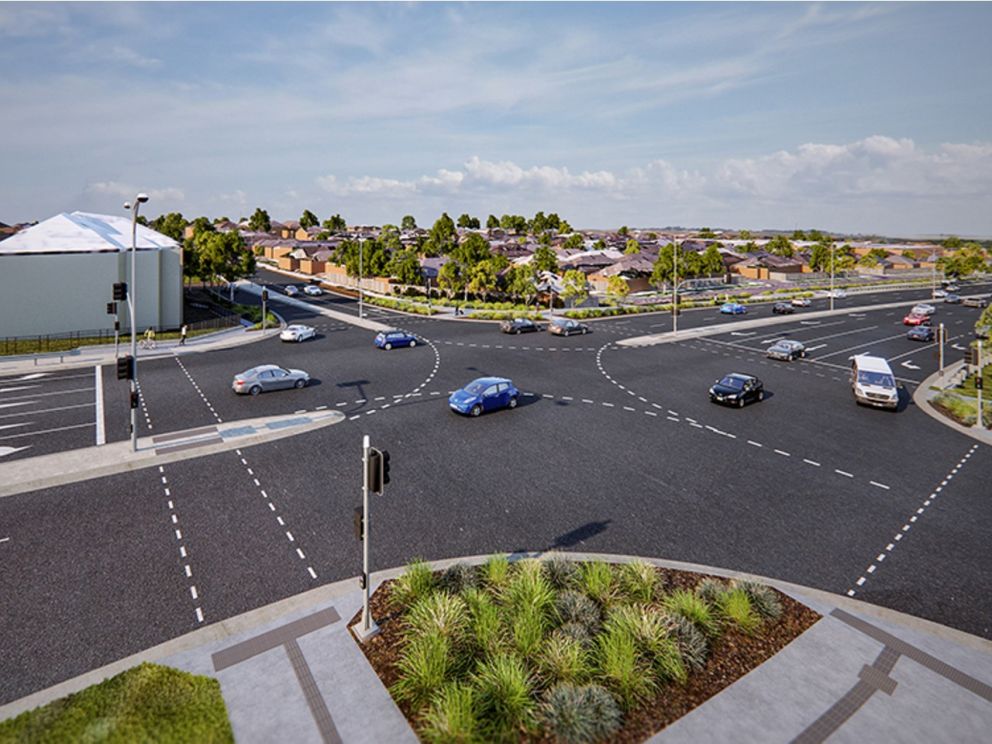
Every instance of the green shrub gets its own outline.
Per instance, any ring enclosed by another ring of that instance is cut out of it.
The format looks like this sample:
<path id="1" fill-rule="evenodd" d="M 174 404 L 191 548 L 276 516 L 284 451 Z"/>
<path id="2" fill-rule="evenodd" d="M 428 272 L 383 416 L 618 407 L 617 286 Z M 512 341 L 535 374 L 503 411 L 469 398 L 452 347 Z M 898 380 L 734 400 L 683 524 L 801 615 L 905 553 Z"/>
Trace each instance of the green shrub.
<path id="1" fill-rule="evenodd" d="M 492 730 L 487 733 L 493 738 L 506 738 L 517 732 L 532 728 L 535 722 L 536 704 L 532 697 L 534 682 L 523 661 L 512 654 L 497 654 L 480 663 L 471 678 L 478 692 L 483 717 L 491 722 Z"/>
<path id="2" fill-rule="evenodd" d="M 722 593 L 717 600 L 717 606 L 721 616 L 725 621 L 734 624 L 746 633 L 751 634 L 761 626 L 761 618 L 752 607 L 748 595 L 741 588 L 735 588 Z"/>
<path id="3" fill-rule="evenodd" d="M 423 727 L 419 732 L 422 739 L 435 744 L 473 744 L 485 741 L 481 734 L 476 691 L 471 685 L 463 683 L 451 683 L 443 687 L 433 698 L 429 708 L 423 718 Z"/>
<path id="4" fill-rule="evenodd" d="M 973 426 L 977 421 L 977 401 L 973 403 L 949 392 L 942 392 L 930 399 L 930 404 L 937 410 L 958 423 L 967 426 Z"/>
<path id="5" fill-rule="evenodd" d="M 460 594 L 469 588 L 478 586 L 479 580 L 476 568 L 468 564 L 459 562 L 446 569 L 442 575 L 439 583 L 442 589 L 455 594 Z"/>
<path id="6" fill-rule="evenodd" d="M 696 588 L 696 594 L 706 602 L 711 605 L 717 602 L 720 596 L 728 589 L 728 585 L 722 580 L 713 578 L 703 578 Z"/>
<path id="7" fill-rule="evenodd" d="M 659 585 L 659 574 L 653 566 L 643 561 L 636 561 L 622 565 L 620 569 L 620 584 L 626 598 L 631 602 L 649 603 L 654 599 L 656 590 Z"/>
<path id="8" fill-rule="evenodd" d="M 738 587 L 746 593 L 750 600 L 753 608 L 764 618 L 775 621 L 782 613 L 782 605 L 775 590 L 768 586 L 754 581 L 746 580 L 737 583 Z"/>
<path id="9" fill-rule="evenodd" d="M 606 689 L 599 685 L 589 685 L 578 687 L 571 684 L 560 684 L 546 694 L 540 713 L 542 720 L 554 736 L 556 741 L 572 744 L 591 744 L 609 737 L 622 726 L 622 712 L 614 699 Z"/>
<path id="10" fill-rule="evenodd" d="M 708 635 L 714 635 L 717 631 L 717 624 L 714 620 L 709 607 L 703 599 L 693 592 L 682 589 L 673 592 L 666 597 L 663 603 L 669 613 L 683 616 L 694 624 L 703 632 Z"/>
<path id="11" fill-rule="evenodd" d="M 532 605 L 524 605 L 514 613 L 511 623 L 511 630 L 515 648 L 524 659 L 531 659 L 537 654 L 543 641 L 547 623 L 544 612 L 540 607 Z"/>
<path id="12" fill-rule="evenodd" d="M 654 693 L 656 686 L 650 667 L 638 654 L 635 640 L 632 634 L 622 629 L 615 628 L 609 632 L 606 632 L 597 637 L 596 659 L 598 668 L 607 686 L 617 694 L 624 708 L 629 710 L 647 699 Z"/>
<path id="13" fill-rule="evenodd" d="M 567 622 L 559 626 L 552 635 L 564 637 L 574 640 L 582 644 L 586 644 L 592 641 L 593 635 L 587 626 L 578 622 Z"/>
<path id="14" fill-rule="evenodd" d="M 511 613 L 516 613 L 526 608 L 532 608 L 543 614 L 552 608 L 555 596 L 554 591 L 538 564 L 536 568 L 524 566 L 513 572 L 503 592 L 503 598 Z"/>
<path id="15" fill-rule="evenodd" d="M 403 608 L 407 607 L 415 601 L 433 591 L 436 585 L 436 578 L 429 565 L 424 560 L 416 559 L 406 567 L 403 573 L 392 585 L 391 600 L 393 604 Z"/>
<path id="16" fill-rule="evenodd" d="M 613 599 L 615 588 L 613 571 L 610 565 L 602 561 L 591 561 L 581 564 L 580 570 L 580 585 L 587 594 L 601 604 L 606 605 Z"/>
<path id="17" fill-rule="evenodd" d="M 593 635 L 599 630 L 602 614 L 600 608 L 597 603 L 581 592 L 567 590 L 559 593 L 555 600 L 555 612 L 562 626 L 573 623 L 583 626 L 589 635 Z"/>
<path id="18" fill-rule="evenodd" d="M 707 638 L 699 628 L 688 619 L 681 615 L 668 614 L 665 618 L 665 623 L 671 636 L 675 641 L 683 661 L 692 669 L 699 670 L 704 668 L 709 649 Z"/>
<path id="19" fill-rule="evenodd" d="M 536 660 L 536 664 L 541 678 L 547 686 L 563 682 L 579 683 L 589 678 L 591 671 L 587 652 L 582 642 L 563 634 L 555 633 L 545 643 Z"/>
<path id="20" fill-rule="evenodd" d="M 466 602 L 462 597 L 441 592 L 435 592 L 415 601 L 410 607 L 405 618 L 407 636 L 425 635 L 435 633 L 455 644 L 463 640 L 468 630 L 470 616 Z"/>
<path id="21" fill-rule="evenodd" d="M 400 679 L 391 687 L 391 692 L 397 699 L 408 701 L 415 709 L 419 709 L 428 702 L 433 694 L 447 681 L 453 666 L 449 641 L 436 632 L 412 638 L 403 650 L 397 664 Z"/>
<path id="22" fill-rule="evenodd" d="M 553 587 L 559 590 L 573 586 L 578 574 L 578 569 L 576 563 L 558 554 L 551 554 L 544 562 L 548 577 Z"/>
<path id="23" fill-rule="evenodd" d="M 465 591 L 464 597 L 470 615 L 469 629 L 473 643 L 485 654 L 493 654 L 502 648 L 505 640 L 506 629 L 501 618 L 500 610 L 485 591 L 475 588 L 471 588 Z"/>
<path id="24" fill-rule="evenodd" d="M 498 555 L 493 555 L 482 565 L 482 573 L 485 584 L 497 592 L 502 590 L 506 585 L 509 579 L 510 567 L 509 562 L 506 556 Z"/>

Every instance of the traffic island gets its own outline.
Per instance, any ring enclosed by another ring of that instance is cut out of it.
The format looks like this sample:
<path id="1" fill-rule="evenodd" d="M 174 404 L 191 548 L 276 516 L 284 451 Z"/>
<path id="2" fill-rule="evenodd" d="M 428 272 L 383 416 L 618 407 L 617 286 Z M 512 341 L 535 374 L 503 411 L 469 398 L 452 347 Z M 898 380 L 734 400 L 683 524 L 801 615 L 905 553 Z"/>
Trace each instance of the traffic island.
<path id="1" fill-rule="evenodd" d="M 562 557 L 511 561 L 496 555 L 480 566 L 458 563 L 436 573 L 423 563 L 412 563 L 399 578 L 382 583 L 371 598 L 370 609 L 382 632 L 358 645 L 419 737 L 429 741 L 515 740 L 520 741 L 643 742 L 767 661 L 818 621 L 821 616 L 807 606 L 766 585 L 655 566 L 645 562 L 614 564 L 601 561 L 573 561 Z"/>

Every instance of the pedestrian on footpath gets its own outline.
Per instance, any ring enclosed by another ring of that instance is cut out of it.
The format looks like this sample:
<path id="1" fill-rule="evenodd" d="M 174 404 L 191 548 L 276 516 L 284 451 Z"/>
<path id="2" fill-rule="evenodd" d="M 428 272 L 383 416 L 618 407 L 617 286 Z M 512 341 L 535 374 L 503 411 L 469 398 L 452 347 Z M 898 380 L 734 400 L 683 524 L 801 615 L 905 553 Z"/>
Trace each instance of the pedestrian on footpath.
<path id="1" fill-rule="evenodd" d="M 188 324 L 183 324 L 180 331 L 180 339 L 179 346 L 185 345 L 187 338 L 188 328 Z"/>

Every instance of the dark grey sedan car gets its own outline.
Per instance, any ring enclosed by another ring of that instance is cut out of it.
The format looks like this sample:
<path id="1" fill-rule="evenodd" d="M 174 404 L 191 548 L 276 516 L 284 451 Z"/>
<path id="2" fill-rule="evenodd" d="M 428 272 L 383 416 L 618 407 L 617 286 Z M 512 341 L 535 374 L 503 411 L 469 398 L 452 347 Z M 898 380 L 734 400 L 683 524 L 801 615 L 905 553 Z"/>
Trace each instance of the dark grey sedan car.
<path id="1" fill-rule="evenodd" d="M 257 395 L 261 392 L 290 388 L 303 388 L 310 382 L 310 375 L 303 370 L 282 368 L 277 365 L 261 365 L 235 375 L 232 384 L 233 390 L 239 394 Z"/>

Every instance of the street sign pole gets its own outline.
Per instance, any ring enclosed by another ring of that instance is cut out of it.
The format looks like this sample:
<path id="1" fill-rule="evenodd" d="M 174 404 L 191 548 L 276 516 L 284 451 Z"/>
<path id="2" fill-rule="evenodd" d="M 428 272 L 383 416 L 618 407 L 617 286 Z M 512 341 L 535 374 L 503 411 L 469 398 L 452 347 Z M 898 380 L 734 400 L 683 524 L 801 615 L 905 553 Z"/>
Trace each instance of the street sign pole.
<path id="1" fill-rule="evenodd" d="M 978 350 L 976 383 L 977 401 L 977 425 L 980 429 L 984 429 L 982 396 L 983 378 L 982 341 L 979 340 L 977 346 Z"/>
<path id="2" fill-rule="evenodd" d="M 945 327 L 942 321 L 939 325 L 939 335 L 938 339 L 939 347 L 939 373 L 942 377 L 944 368 L 944 353 L 945 331 Z"/>

